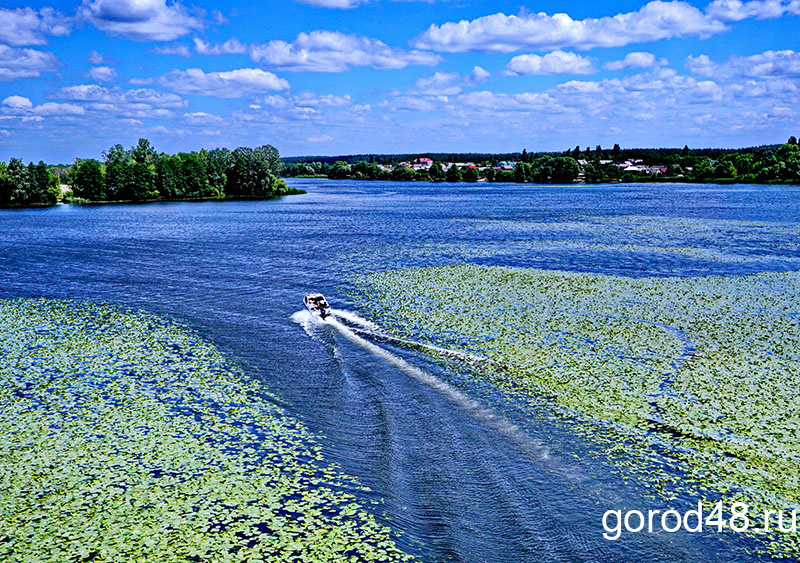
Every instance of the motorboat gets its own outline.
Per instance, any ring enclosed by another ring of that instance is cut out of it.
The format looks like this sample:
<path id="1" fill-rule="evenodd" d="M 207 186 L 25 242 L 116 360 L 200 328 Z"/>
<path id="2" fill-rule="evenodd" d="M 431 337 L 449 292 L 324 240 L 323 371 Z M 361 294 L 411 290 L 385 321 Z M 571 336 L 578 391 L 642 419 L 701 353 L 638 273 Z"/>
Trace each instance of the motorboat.
<path id="1" fill-rule="evenodd" d="M 313 293 L 305 296 L 303 300 L 305 307 L 311 314 L 319 317 L 324 320 L 327 317 L 331 315 L 331 308 L 323 295 L 318 293 Z"/>

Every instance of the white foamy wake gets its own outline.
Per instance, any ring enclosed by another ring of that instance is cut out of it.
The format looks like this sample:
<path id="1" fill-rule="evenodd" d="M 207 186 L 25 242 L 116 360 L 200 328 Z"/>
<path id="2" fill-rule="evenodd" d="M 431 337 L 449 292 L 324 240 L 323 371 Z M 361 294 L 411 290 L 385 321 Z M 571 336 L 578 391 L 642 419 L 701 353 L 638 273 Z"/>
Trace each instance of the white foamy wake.
<path id="1" fill-rule="evenodd" d="M 376 324 L 348 311 L 342 310 L 332 310 L 335 317 L 339 319 L 343 319 L 349 324 L 354 325 L 358 332 L 362 332 L 385 341 L 413 348 L 423 349 L 436 354 L 456 359 L 469 364 L 481 364 L 492 363 L 488 359 L 477 355 L 459 351 L 452 350 L 429 344 L 407 340 L 395 337 L 382 329 Z"/>
<path id="2" fill-rule="evenodd" d="M 426 371 L 411 364 L 399 356 L 359 335 L 350 327 L 338 321 L 336 317 L 343 319 L 378 337 L 429 349 L 438 353 L 452 355 L 461 358 L 484 360 L 482 358 L 429 345 L 422 345 L 393 338 L 377 325 L 348 312 L 335 310 L 333 317 L 322 320 L 303 310 L 292 315 L 292 320 L 301 324 L 309 335 L 313 336 L 313 323 L 323 323 L 332 327 L 353 343 L 381 358 L 418 381 L 436 390 L 483 423 L 506 436 L 529 453 L 539 459 L 548 459 L 549 450 L 541 443 L 533 440 L 512 423 L 495 414 L 456 388 Z"/>

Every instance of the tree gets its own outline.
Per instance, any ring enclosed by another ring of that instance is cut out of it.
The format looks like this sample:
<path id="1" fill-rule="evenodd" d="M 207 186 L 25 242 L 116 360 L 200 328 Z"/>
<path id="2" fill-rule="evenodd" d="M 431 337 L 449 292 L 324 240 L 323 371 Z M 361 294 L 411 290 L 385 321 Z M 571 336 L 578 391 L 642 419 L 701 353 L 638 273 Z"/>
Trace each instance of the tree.
<path id="1" fill-rule="evenodd" d="M 612 150 L 611 157 L 614 162 L 619 162 L 621 159 L 621 149 L 619 144 L 615 143 Z"/>
<path id="2" fill-rule="evenodd" d="M 226 193 L 233 196 L 256 197 L 262 197 L 274 195 L 280 192 L 283 185 L 273 173 L 272 165 L 266 152 L 245 147 L 238 147 L 231 155 L 231 164 L 227 176 Z"/>
<path id="3" fill-rule="evenodd" d="M 161 154 L 156 165 L 156 187 L 161 197 L 168 199 L 178 199 L 185 196 L 182 190 L 181 179 L 181 159 L 177 156 L 165 154 Z"/>
<path id="4" fill-rule="evenodd" d="M 271 173 L 276 177 L 279 177 L 283 168 L 283 162 L 280 157 L 279 151 L 271 145 L 266 144 L 261 146 L 256 149 L 256 152 L 260 153 L 266 161 Z"/>
<path id="5" fill-rule="evenodd" d="M 798 145 L 798 141 L 796 137 L 794 136 L 790 136 L 787 142 L 787 144 Z"/>
<path id="6" fill-rule="evenodd" d="M 208 185 L 207 174 L 205 164 L 197 153 L 191 153 L 181 153 L 178 155 L 180 160 L 180 169 L 179 182 L 180 190 L 185 198 L 204 198 L 213 194 Z"/>
<path id="7" fill-rule="evenodd" d="M 29 202 L 34 203 L 42 203 L 48 205 L 53 205 L 57 203 L 61 193 L 59 185 L 58 177 L 50 171 L 44 162 L 42 160 L 37 164 L 29 163 L 28 169 L 30 180 L 30 193 Z"/>
<path id="8" fill-rule="evenodd" d="M 435 182 L 440 182 L 445 180 L 446 176 L 445 172 L 440 163 L 434 162 L 429 171 L 429 175 L 431 180 Z"/>
<path id="9" fill-rule="evenodd" d="M 67 182 L 72 188 L 73 194 L 77 197 L 92 201 L 101 201 L 106 199 L 105 188 L 105 174 L 102 163 L 95 159 L 76 159 L 68 173 Z"/>
<path id="10" fill-rule="evenodd" d="M 134 162 L 129 168 L 127 172 L 127 180 L 124 191 L 122 193 L 122 199 L 138 201 L 156 199 L 159 195 L 156 185 L 157 176 L 155 166 L 142 162 Z"/>
<path id="11" fill-rule="evenodd" d="M 446 170 L 446 182 L 462 182 L 462 175 L 461 171 L 457 165 L 453 164 Z"/>
<path id="12" fill-rule="evenodd" d="M 28 169 L 20 159 L 16 158 L 11 158 L 8 164 L 7 171 L 8 180 L 10 184 L 10 191 L 8 199 L 8 203 L 12 205 L 25 205 L 28 201 L 31 190 L 31 184 L 30 175 Z"/>
<path id="13" fill-rule="evenodd" d="M 116 144 L 103 153 L 106 171 L 105 184 L 107 199 L 111 200 L 130 199 L 128 192 L 131 179 L 128 165 L 131 161 L 131 155 L 120 144 Z"/>
<path id="14" fill-rule="evenodd" d="M 468 182 L 477 182 L 479 178 L 478 171 L 476 167 L 469 167 L 464 170 L 462 177 L 463 181 Z"/>
<path id="15" fill-rule="evenodd" d="M 521 162 L 527 162 L 528 160 L 528 154 L 526 149 L 523 149 L 522 153 L 521 154 Z"/>
<path id="16" fill-rule="evenodd" d="M 681 156 L 684 157 L 690 156 L 689 155 L 689 150 L 688 145 L 685 145 L 682 150 L 681 152 Z"/>
<path id="17" fill-rule="evenodd" d="M 219 148 L 209 151 L 201 151 L 200 154 L 204 161 L 206 169 L 207 181 L 210 193 L 217 197 L 224 197 L 226 188 L 228 171 L 232 161 L 232 156 L 230 150 L 223 148 Z"/>
<path id="18" fill-rule="evenodd" d="M 8 167 L 4 162 L 0 162 L 0 207 L 9 205 L 10 203 L 13 190 L 13 183 L 12 183 L 8 173 Z"/>
<path id="19" fill-rule="evenodd" d="M 131 158 L 136 162 L 151 165 L 155 165 L 159 158 L 157 151 L 150 144 L 149 140 L 142 138 L 140 138 L 135 146 L 131 148 L 130 153 Z"/>

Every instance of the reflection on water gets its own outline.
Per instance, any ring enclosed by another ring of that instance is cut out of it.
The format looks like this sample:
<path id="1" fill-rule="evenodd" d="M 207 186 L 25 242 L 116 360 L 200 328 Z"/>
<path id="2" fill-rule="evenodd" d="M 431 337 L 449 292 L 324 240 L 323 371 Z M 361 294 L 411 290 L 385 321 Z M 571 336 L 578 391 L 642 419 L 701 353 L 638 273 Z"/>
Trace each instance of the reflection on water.
<path id="1" fill-rule="evenodd" d="M 463 375 L 442 368 L 432 351 L 395 341 L 358 317 L 347 297 L 350 280 L 368 271 L 464 262 L 586 271 L 626 275 L 727 275 L 761 271 L 796 270 L 800 264 L 800 189 L 791 187 L 640 186 L 588 187 L 482 186 L 336 182 L 305 180 L 292 182 L 310 193 L 268 202 L 185 203 L 76 207 L 0 212 L 0 297 L 47 296 L 122 303 L 179 319 L 213 341 L 276 394 L 289 411 L 320 436 L 326 456 L 373 490 L 354 492 L 400 535 L 398 544 L 428 561 L 725 560 L 741 556 L 742 540 L 719 542 L 714 534 L 629 534 L 616 543 L 602 539 L 601 517 L 606 508 L 654 509 L 634 486 L 624 484 L 601 459 L 583 455 L 593 448 L 560 424 L 469 377 L 469 363 L 481 358 L 463 358 Z M 322 291 L 337 310 L 337 321 L 327 327 L 292 321 L 306 292 Z"/>

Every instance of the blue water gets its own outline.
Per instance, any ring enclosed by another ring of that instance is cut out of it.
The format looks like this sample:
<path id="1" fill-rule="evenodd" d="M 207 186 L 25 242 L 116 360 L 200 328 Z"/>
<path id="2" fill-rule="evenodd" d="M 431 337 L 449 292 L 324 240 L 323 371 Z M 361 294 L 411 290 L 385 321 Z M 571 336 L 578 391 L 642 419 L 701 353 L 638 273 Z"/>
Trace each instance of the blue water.
<path id="1" fill-rule="evenodd" d="M 361 331 L 355 337 L 334 327 L 293 322 L 305 292 L 322 291 L 337 309 L 358 314 L 346 296 L 353 279 L 362 274 L 383 269 L 464 262 L 587 271 L 630 276 L 725 275 L 800 269 L 800 187 L 648 185 L 547 187 L 503 185 L 446 185 L 295 180 L 309 194 L 262 202 L 176 203 L 0 211 L 0 298 L 37 296 L 86 299 L 125 304 L 180 320 L 210 339 L 274 392 L 283 406 L 317 433 L 327 457 L 372 489 L 352 491 L 385 523 L 392 527 L 402 548 L 428 561 L 512 561 L 727 560 L 745 557 L 746 539 L 712 534 L 629 534 L 615 543 L 602 539 L 601 514 L 611 508 L 666 509 L 662 503 L 644 498 L 644 491 L 620 480 L 605 461 L 570 428 L 470 378 L 469 370 L 446 369 L 424 353 Z"/>

